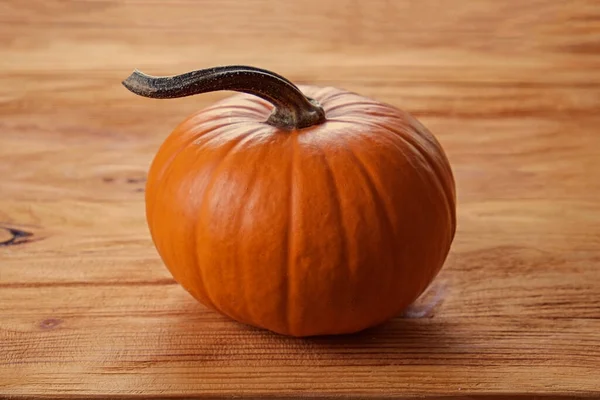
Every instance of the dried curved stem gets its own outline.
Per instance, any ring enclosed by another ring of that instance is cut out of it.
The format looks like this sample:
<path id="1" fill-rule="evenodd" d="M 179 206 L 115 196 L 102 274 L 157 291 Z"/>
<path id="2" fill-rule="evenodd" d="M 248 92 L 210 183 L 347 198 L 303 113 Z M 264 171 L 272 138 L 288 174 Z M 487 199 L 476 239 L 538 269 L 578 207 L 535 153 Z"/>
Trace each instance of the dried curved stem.
<path id="1" fill-rule="evenodd" d="M 223 66 L 193 71 L 179 75 L 160 77 L 151 76 L 136 70 L 122 83 L 126 88 L 135 94 L 146 97 L 160 99 L 167 99 L 185 97 L 198 94 L 223 90 L 242 92 L 257 96 L 272 103 L 275 108 L 266 122 L 279 128 L 289 130 L 306 128 L 326 121 L 323 108 L 313 99 L 306 96 L 291 82 L 285 78 L 275 73 L 255 67 L 233 65 L 235 66 Z"/>

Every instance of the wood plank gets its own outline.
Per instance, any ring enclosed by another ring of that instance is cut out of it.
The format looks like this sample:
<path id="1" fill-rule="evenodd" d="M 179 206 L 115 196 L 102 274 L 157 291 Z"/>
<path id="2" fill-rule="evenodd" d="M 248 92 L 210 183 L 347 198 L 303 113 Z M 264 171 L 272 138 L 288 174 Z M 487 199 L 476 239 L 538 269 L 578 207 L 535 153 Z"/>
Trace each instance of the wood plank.
<path id="1" fill-rule="evenodd" d="M 598 321 L 590 319 L 570 320 L 474 318 L 458 319 L 398 319 L 382 327 L 349 337 L 301 340 L 262 333 L 253 329 L 241 327 L 211 313 L 205 312 L 190 300 L 182 305 L 188 312 L 114 316 L 76 315 L 62 319 L 46 319 L 35 325 L 13 323 L 20 331 L 3 333 L 4 339 L 19 337 L 19 345 L 5 348 L 4 353 L 13 363 L 11 370 L 6 370 L 7 386 L 13 394 L 47 393 L 47 382 L 53 382 L 57 389 L 81 395 L 89 394 L 110 395 L 139 393 L 145 395 L 176 395 L 198 393 L 205 395 L 227 395 L 234 392 L 258 397 L 269 394 L 298 393 L 317 393 L 326 397 L 343 394 L 370 396 L 432 394 L 461 395 L 463 390 L 472 395 L 495 393 L 515 394 L 515 388 L 540 394 L 590 394 L 584 389 L 597 386 L 597 363 L 593 360 L 599 356 Z"/>

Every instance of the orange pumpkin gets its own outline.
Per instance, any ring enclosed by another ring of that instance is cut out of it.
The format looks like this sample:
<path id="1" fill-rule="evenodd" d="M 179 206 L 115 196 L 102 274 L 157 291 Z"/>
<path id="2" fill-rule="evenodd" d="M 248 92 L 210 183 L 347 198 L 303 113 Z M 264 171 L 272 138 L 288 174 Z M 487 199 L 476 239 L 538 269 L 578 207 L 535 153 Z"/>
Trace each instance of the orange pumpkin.
<path id="1" fill-rule="evenodd" d="M 407 113 L 396 108 L 344 90 L 328 87 L 297 87 L 286 79 L 267 70 L 243 66 L 224 66 L 168 77 L 153 77 L 136 71 L 122 83 L 135 94 L 153 98 L 172 98 L 219 90 L 242 92 L 190 116 L 175 129 L 160 148 L 150 168 L 146 190 L 147 221 L 154 244 L 173 277 L 200 302 L 237 321 L 287 335 L 302 336 L 351 333 L 377 325 L 399 314 L 427 288 L 445 261 L 455 234 L 455 187 L 451 168 L 441 146 L 426 128 Z"/>

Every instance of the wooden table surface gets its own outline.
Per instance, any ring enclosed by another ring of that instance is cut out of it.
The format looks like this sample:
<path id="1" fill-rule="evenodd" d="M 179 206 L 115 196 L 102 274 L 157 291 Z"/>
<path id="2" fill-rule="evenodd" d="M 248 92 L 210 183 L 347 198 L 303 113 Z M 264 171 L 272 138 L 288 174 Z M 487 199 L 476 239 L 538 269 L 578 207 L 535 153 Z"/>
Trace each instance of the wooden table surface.
<path id="1" fill-rule="evenodd" d="M 600 4 L 596 1 L 436 1 L 235 1 L 149 0 L 39 1 L 3 0 L 0 9 L 0 397 L 269 397 L 387 397 L 600 396 Z M 119 84 L 136 67 L 153 74 L 171 74 L 221 64 L 250 64 L 278 71 L 296 82 L 343 87 L 409 110 L 433 131 L 445 148 L 455 172 L 458 195 L 458 231 L 447 263 L 428 291 L 404 315 L 379 327 L 352 336 L 303 339 L 287 338 L 237 324 L 199 305 L 171 278 L 152 245 L 144 220 L 144 179 L 152 157 L 171 129 L 191 112 L 231 93 L 219 93 L 167 101 L 138 98 Z"/>

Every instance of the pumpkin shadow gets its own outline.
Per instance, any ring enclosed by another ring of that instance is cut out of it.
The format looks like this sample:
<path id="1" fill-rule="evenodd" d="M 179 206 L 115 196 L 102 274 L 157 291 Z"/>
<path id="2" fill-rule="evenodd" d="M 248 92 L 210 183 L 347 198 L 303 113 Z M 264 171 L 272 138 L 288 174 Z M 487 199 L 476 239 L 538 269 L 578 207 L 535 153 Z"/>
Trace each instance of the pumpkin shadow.
<path id="1" fill-rule="evenodd" d="M 190 299 L 184 303 L 180 318 L 163 334 L 178 339 L 167 343 L 176 345 L 160 349 L 161 354 L 168 354 L 173 361 L 183 361 L 199 366 L 240 366 L 261 369 L 275 364 L 282 367 L 354 366 L 371 367 L 398 365 L 445 365 L 464 339 L 464 334 L 456 336 L 456 324 L 445 318 L 435 318 L 444 298 L 446 285 L 439 280 L 399 317 L 375 327 L 354 334 L 300 338 L 285 336 L 238 323 L 207 309 Z"/>
<path id="2" fill-rule="evenodd" d="M 398 317 L 377 326 L 356 333 L 336 336 L 318 336 L 295 340 L 304 340 L 315 352 L 329 356 L 321 358 L 329 364 L 365 366 L 372 367 L 398 365 L 446 365 L 449 361 L 449 355 L 456 352 L 457 347 L 462 347 L 461 343 L 464 339 L 464 335 L 457 335 L 455 323 L 448 319 L 436 317 L 447 292 L 447 285 L 445 281 L 438 280 L 418 299 Z"/>
<path id="3" fill-rule="evenodd" d="M 317 337 L 306 339 L 312 350 L 324 355 L 318 364 L 323 365 L 358 366 L 381 367 L 397 365 L 448 365 L 448 356 L 460 341 L 452 333 L 452 325 L 433 319 L 426 319 L 404 318 L 400 317 L 376 327 L 357 333 L 343 336 Z"/>

